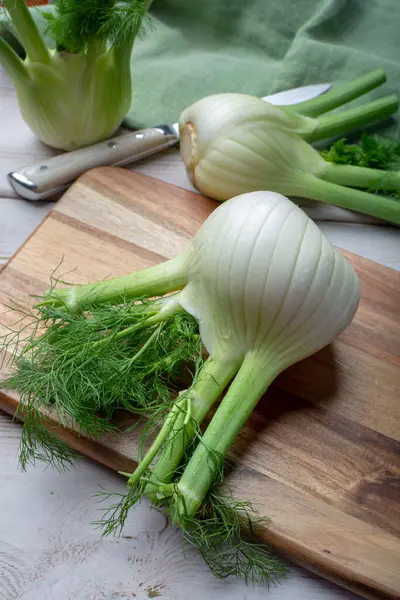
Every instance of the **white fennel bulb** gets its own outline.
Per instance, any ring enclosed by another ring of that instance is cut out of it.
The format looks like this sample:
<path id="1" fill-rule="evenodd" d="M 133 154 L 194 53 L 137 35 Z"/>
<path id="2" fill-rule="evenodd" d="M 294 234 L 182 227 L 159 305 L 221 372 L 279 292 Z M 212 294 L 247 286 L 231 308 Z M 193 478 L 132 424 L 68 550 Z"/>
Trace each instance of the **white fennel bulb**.
<path id="1" fill-rule="evenodd" d="M 284 195 L 303 197 L 330 203 L 385 219 L 400 224 L 400 203 L 392 198 L 366 192 L 356 188 L 371 188 L 400 191 L 400 173 L 327 162 L 309 142 L 332 136 L 362 124 L 365 120 L 387 116 L 398 108 L 397 96 L 390 96 L 358 108 L 318 119 L 309 118 L 295 112 L 296 106 L 290 110 L 271 106 L 260 99 L 240 94 L 220 94 L 204 98 L 183 111 L 179 121 L 181 142 L 180 151 L 192 184 L 206 195 L 219 201 L 224 201 L 241 194 L 259 190 L 275 191 Z"/>
<path id="2" fill-rule="evenodd" d="M 209 217 L 190 245 L 188 283 L 180 293 L 179 300 L 184 309 L 199 321 L 201 336 L 211 356 L 221 358 L 229 356 L 242 361 L 247 353 L 251 353 L 270 370 L 274 364 L 279 371 L 326 345 L 349 324 L 356 310 L 359 298 L 359 282 L 353 268 L 329 242 L 314 222 L 298 207 L 282 195 L 270 192 L 256 192 L 237 197 L 222 205 Z"/>

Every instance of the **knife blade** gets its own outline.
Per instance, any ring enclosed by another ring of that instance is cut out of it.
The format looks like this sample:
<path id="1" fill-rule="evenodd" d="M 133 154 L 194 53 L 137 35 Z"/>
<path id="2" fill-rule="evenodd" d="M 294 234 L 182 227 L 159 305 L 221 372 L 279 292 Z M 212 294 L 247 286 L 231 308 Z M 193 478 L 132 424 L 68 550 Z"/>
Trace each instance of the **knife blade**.
<path id="1" fill-rule="evenodd" d="M 179 143 L 179 128 L 178 123 L 174 123 L 135 131 L 128 134 L 120 135 L 93 145 L 59 155 L 13 172 L 7 175 L 8 182 L 18 195 L 28 200 L 35 201 L 46 199 L 66 189 L 80 175 L 89 169 L 101 166 L 122 166 L 135 162 Z M 261 98 L 265 101 L 278 106 L 285 106 L 299 103 L 318 96 L 326 92 L 333 86 L 329 83 L 305 85 Z"/>

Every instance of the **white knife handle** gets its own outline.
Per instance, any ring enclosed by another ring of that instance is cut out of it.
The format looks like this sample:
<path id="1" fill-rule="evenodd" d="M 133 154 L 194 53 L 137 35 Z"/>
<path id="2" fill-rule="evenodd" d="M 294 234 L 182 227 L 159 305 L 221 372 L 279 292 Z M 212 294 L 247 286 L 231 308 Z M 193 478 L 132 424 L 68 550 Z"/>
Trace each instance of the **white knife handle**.
<path id="1" fill-rule="evenodd" d="M 173 129 L 166 125 L 158 127 L 151 128 L 120 136 L 74 151 L 64 153 L 36 164 L 8 174 L 8 181 L 17 194 L 29 200 L 42 200 L 66 188 L 80 175 L 91 168 L 108 165 L 112 166 L 121 165 L 133 162 L 176 144 L 179 140 Z"/>

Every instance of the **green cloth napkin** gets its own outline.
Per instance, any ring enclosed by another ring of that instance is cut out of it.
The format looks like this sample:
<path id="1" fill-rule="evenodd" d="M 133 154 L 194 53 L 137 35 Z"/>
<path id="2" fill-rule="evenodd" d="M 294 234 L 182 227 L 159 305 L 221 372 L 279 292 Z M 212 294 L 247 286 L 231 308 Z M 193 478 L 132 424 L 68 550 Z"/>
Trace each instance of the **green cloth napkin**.
<path id="1" fill-rule="evenodd" d="M 242 92 L 260 96 L 297 86 L 327 81 L 343 82 L 379 67 L 387 71 L 388 83 L 355 103 L 395 92 L 400 94 L 400 0 L 154 0 L 151 11 L 153 24 L 144 38 L 135 42 L 132 59 L 133 102 L 124 124 L 134 128 L 176 121 L 182 109 L 201 97 L 218 92 Z M 384 131 L 391 134 L 400 132 L 395 120 Z M 33 12 L 44 26 L 38 9 Z"/>
<path id="2" fill-rule="evenodd" d="M 155 0 L 152 9 L 155 25 L 144 40 L 138 41 L 134 48 L 132 65 L 133 87 L 133 104 L 125 122 L 132 127 L 175 121 L 182 109 L 201 97 L 218 92 L 242 92 L 260 96 L 297 86 L 326 81 L 346 81 L 381 66 L 388 74 L 388 84 L 367 96 L 371 98 L 394 92 L 400 93 L 400 0 Z"/>

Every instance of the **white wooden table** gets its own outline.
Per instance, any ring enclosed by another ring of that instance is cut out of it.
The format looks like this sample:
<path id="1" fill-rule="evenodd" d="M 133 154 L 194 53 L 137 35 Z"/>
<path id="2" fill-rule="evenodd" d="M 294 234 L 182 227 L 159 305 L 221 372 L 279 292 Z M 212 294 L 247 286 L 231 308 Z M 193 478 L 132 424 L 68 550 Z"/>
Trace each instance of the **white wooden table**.
<path id="1" fill-rule="evenodd" d="M 219 581 L 212 577 L 197 554 L 186 547 L 186 560 L 183 556 L 179 533 L 165 523 L 164 517 L 145 503 L 133 510 L 121 538 L 103 538 L 90 522 L 98 519 L 99 499 L 94 497 L 100 486 L 122 492 L 125 484 L 118 476 L 84 458 L 77 468 L 65 474 L 40 466 L 23 473 L 18 470 L 17 454 L 21 427 L 6 415 L 0 412 L 0 600 L 117 600 L 160 598 L 166 600 L 254 600 L 264 598 L 275 600 L 356 600 L 355 596 L 302 569 L 290 567 L 288 579 L 268 592 L 263 588 L 250 588 L 237 581 Z M 53 153 L 36 140 L 20 118 L 12 85 L 0 68 L 0 264 L 6 262 L 51 209 L 52 203 L 31 203 L 17 198 L 6 181 L 7 172 L 37 161 Z M 330 207 L 308 203 L 307 212 L 314 217 L 333 244 L 400 270 L 400 235 L 397 229 Z M 137 166 L 132 169 L 190 189 L 177 151 L 173 150 Z"/>

